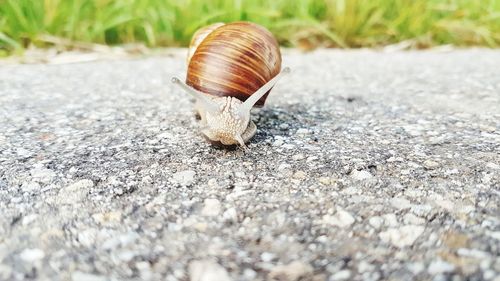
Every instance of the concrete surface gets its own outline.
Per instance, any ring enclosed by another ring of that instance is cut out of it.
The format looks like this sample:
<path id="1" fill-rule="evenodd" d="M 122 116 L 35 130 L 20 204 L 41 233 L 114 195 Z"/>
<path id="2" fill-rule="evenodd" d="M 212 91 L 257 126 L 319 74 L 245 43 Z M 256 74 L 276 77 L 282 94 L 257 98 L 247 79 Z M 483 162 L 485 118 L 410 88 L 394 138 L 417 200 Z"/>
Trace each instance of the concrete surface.
<path id="1" fill-rule="evenodd" d="M 218 149 L 208 145 L 198 133 L 190 98 L 169 83 L 171 75 L 185 76 L 184 51 L 178 51 L 169 56 L 58 65 L 13 65 L 0 67 L 0 280 L 280 280 L 500 280 L 500 51 L 472 50 L 381 53 L 367 50 L 351 51 L 325 50 L 304 54 L 288 49 L 283 62 L 294 70 L 272 93 L 265 107 L 252 114 L 259 130 L 247 151 Z"/>

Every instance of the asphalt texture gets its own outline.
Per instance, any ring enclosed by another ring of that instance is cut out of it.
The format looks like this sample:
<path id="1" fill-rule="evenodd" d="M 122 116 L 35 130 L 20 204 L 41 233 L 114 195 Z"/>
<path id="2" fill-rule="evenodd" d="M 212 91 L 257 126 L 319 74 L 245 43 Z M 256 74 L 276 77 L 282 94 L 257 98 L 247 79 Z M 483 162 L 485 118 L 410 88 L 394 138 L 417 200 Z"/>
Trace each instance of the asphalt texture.
<path id="1" fill-rule="evenodd" d="M 200 134 L 191 99 L 169 82 L 172 76 L 185 77 L 185 50 L 172 51 L 171 55 L 56 65 L 3 65 L 0 70 L 0 280 L 240 280 L 500 280 L 500 50 L 472 50 L 395 52 L 322 50 L 304 54 L 293 50 L 284 51 L 284 64 L 293 71 L 276 86 L 262 109 L 255 109 L 251 117 L 259 129 L 246 150 L 214 148 Z"/>

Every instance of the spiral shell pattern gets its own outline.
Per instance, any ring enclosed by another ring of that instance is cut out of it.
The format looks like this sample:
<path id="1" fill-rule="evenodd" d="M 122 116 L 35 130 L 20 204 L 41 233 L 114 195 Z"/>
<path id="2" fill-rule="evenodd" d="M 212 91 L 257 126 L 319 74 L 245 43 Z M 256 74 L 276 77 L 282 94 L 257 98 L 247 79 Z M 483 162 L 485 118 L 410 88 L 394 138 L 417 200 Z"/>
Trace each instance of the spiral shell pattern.
<path id="1" fill-rule="evenodd" d="M 196 32 L 191 41 L 188 58 L 188 69 L 186 84 L 204 93 L 217 96 L 233 96 L 244 102 L 251 95 L 280 72 L 281 68 L 281 55 L 278 43 L 272 33 L 262 26 L 248 22 L 236 22 L 228 24 L 216 24 L 205 27 Z M 269 92 L 257 102 L 256 106 L 263 106 Z"/>

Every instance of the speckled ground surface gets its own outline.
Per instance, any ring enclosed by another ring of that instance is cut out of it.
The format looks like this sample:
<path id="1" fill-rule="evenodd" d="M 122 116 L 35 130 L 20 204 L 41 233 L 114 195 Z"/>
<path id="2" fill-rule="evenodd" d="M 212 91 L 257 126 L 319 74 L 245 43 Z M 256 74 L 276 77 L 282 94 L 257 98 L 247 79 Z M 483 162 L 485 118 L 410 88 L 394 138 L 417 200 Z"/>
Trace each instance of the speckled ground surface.
<path id="1" fill-rule="evenodd" d="M 198 133 L 190 98 L 170 85 L 170 77 L 185 75 L 184 51 L 174 51 L 170 56 L 59 65 L 13 65 L 0 67 L 0 280 L 268 280 L 500 280 L 500 51 L 474 50 L 382 53 L 368 50 L 350 51 L 325 50 L 304 54 L 286 50 L 283 62 L 294 70 L 275 88 L 265 107 L 252 114 L 259 130 L 247 151 L 218 149 L 208 145 Z"/>

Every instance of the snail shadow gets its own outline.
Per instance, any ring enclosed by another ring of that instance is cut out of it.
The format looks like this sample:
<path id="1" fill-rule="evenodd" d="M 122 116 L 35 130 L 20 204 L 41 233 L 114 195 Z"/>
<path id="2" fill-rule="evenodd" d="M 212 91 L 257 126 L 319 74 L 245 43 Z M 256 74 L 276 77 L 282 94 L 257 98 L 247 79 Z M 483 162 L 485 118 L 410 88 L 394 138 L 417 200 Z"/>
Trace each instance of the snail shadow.
<path id="1" fill-rule="evenodd" d="M 293 105 L 281 106 L 274 106 L 264 107 L 255 112 L 252 119 L 256 124 L 258 129 L 256 134 L 251 141 L 252 143 L 257 144 L 269 143 L 270 139 L 278 136 L 287 137 L 298 128 L 302 128 L 313 125 L 315 117 L 308 112 L 306 106 L 299 104 L 291 104 Z"/>
<path id="2" fill-rule="evenodd" d="M 258 129 L 255 135 L 246 145 L 258 144 L 257 145 L 269 144 L 271 139 L 272 139 L 276 136 L 281 136 L 285 137 L 290 135 L 290 131 L 294 131 L 298 128 L 301 128 L 313 122 L 307 122 L 309 114 L 307 112 L 307 107 L 297 104 L 283 107 L 282 106 L 264 107 L 253 111 L 252 119 L 256 124 Z M 200 134 L 211 147 L 216 150 L 235 151 L 242 149 L 239 145 L 225 145 L 218 141 L 214 141 L 205 136 L 204 134 L 200 133 Z M 202 117 L 195 111 L 194 117 L 198 122 Z"/>

